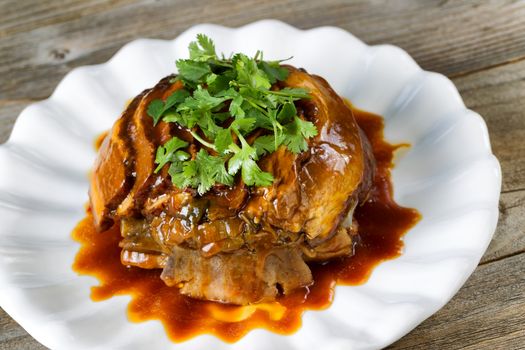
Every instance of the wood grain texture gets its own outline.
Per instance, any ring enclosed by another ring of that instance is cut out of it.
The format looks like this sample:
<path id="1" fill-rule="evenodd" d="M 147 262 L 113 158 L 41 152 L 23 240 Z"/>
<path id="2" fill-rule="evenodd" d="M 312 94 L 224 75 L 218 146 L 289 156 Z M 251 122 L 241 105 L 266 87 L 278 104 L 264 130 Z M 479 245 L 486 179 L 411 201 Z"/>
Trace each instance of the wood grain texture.
<path id="1" fill-rule="evenodd" d="M 45 347 L 36 341 L 27 334 L 23 328 L 22 328 L 13 320 L 0 308 L 0 350 L 18 350 L 27 349 L 36 350 L 47 349 Z"/>
<path id="2" fill-rule="evenodd" d="M 480 264 L 485 264 L 518 254 L 525 254 L 525 190 L 502 193 L 499 206 L 500 215 L 497 228 L 494 237 L 482 259 Z"/>
<path id="3" fill-rule="evenodd" d="M 368 43 L 391 43 L 406 49 L 426 69 L 433 70 L 449 75 L 456 75 L 505 63 L 525 57 L 525 6 L 524 2 L 436 1 L 343 1 L 337 0 L 315 1 L 290 0 L 282 1 L 207 1 L 203 0 L 114 2 L 88 1 L 74 1 L 70 6 L 55 1 L 39 1 L 37 6 L 27 5 L 27 1 L 5 0 L 0 4 L 0 13 L 7 17 L 0 27 L 0 72 L 3 82 L 0 86 L 0 99 L 46 98 L 66 72 L 79 65 L 104 62 L 125 43 L 139 37 L 173 38 L 195 23 L 208 22 L 237 26 L 263 18 L 277 18 L 301 28 L 309 28 L 324 25 L 335 25 L 349 30 Z"/>
<path id="4" fill-rule="evenodd" d="M 440 72 L 452 77 L 468 107 L 480 113 L 487 123 L 494 152 L 502 164 L 503 182 L 500 204 L 500 221 L 494 238 L 475 273 L 448 305 L 390 348 L 391 349 L 525 349 L 525 273 L 525 122 L 525 1 L 478 1 L 416 0 L 394 1 L 383 0 L 357 1 L 329 0 L 323 1 L 285 0 L 214 1 L 196 0 L 166 1 L 142 0 L 82 0 L 54 1 L 2 0 L 0 4 L 0 144 L 7 140 L 16 117 L 23 108 L 34 101 L 48 97 L 65 74 L 79 65 L 102 63 L 108 59 L 124 44 L 138 37 L 172 39 L 193 24 L 209 22 L 233 26 L 239 26 L 263 18 L 277 18 L 304 29 L 324 25 L 334 25 L 349 30 L 369 44 L 389 43 L 400 46 L 409 52 L 423 68 Z M 0 309 L 0 349 L 44 349 L 38 343 Z"/>
<path id="5" fill-rule="evenodd" d="M 487 123 L 490 133 L 492 147 L 502 166 L 503 177 L 502 192 L 525 189 L 525 59 L 516 62 L 485 71 L 478 72 L 465 76 L 453 79 L 461 94 L 467 106 L 481 114 Z"/>
<path id="6" fill-rule="evenodd" d="M 525 275 L 522 270 L 525 265 L 525 253 L 496 262 L 480 266 L 454 298 L 442 309 L 419 326 L 412 332 L 390 347 L 391 350 L 412 349 L 469 349 L 473 350 L 484 349 L 497 349 L 514 350 L 523 349 L 525 344 L 525 300 L 522 295 L 525 288 Z"/>

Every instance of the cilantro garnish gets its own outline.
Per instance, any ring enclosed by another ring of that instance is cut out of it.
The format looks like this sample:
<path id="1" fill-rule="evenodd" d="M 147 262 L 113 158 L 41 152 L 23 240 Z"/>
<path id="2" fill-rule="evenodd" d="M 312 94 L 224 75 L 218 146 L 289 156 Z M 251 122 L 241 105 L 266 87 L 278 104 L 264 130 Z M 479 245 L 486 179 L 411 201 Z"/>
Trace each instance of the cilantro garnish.
<path id="1" fill-rule="evenodd" d="M 157 165 L 156 173 L 169 164 L 169 172 L 173 184 L 180 188 L 194 187 L 202 196 L 215 184 L 233 185 L 233 177 L 239 173 L 247 186 L 269 186 L 273 181 L 272 174 L 262 171 L 257 162 L 261 156 L 271 153 L 282 146 L 294 153 L 306 151 L 308 147 L 307 140 L 318 134 L 314 124 L 298 117 L 294 101 L 310 98 L 309 92 L 301 88 L 272 89 L 273 84 L 286 79 L 290 71 L 280 65 L 280 61 L 264 61 L 259 50 L 253 58 L 239 52 L 228 59 L 217 55 L 213 41 L 203 34 L 197 34 L 197 40 L 189 44 L 190 58 L 177 60 L 178 76 L 174 79 L 182 82 L 183 88 L 174 92 L 165 100 L 156 99 L 150 102 L 146 111 L 152 118 L 155 125 L 161 120 L 168 123 L 177 123 L 188 130 L 202 147 L 192 158 L 187 151 L 188 143 L 176 137 L 158 148 L 155 161 Z M 265 130 L 251 144 L 247 141 L 248 135 L 257 129 Z"/>
<path id="2" fill-rule="evenodd" d="M 176 137 L 172 137 L 166 144 L 157 148 L 155 164 L 159 164 L 155 170 L 155 174 L 156 173 L 161 170 L 163 166 L 169 162 L 173 163 L 187 160 L 189 158 L 189 154 L 186 152 L 179 149 L 188 146 L 187 142 L 180 139 Z"/>
<path id="3" fill-rule="evenodd" d="M 165 102 L 159 99 L 153 100 L 148 106 L 147 113 L 152 117 L 154 121 L 154 125 L 156 125 L 164 113 L 172 107 L 177 104 L 183 102 L 186 98 L 190 96 L 189 92 L 184 89 L 180 89 L 171 94 L 166 100 Z"/>

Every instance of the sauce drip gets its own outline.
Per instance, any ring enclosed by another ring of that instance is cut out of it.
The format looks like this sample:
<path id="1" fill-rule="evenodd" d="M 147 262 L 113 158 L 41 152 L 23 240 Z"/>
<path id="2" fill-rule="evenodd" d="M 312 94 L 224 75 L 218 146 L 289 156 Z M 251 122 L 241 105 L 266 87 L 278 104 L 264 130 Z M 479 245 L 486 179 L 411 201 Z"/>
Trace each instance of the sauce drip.
<path id="1" fill-rule="evenodd" d="M 147 270 L 134 267 L 127 267 L 121 264 L 119 242 L 121 238 L 118 224 L 103 233 L 96 233 L 91 212 L 75 228 L 72 235 L 81 245 L 73 266 L 77 273 L 96 277 L 100 282 L 99 286 L 92 287 L 91 298 L 95 301 L 105 300 L 115 295 L 131 295 L 132 299 L 128 306 L 128 318 L 135 323 L 150 320 L 160 320 L 164 326 L 170 339 L 180 342 L 201 334 L 212 334 L 227 342 L 235 342 L 254 328 L 263 328 L 279 334 L 290 334 L 299 329 L 303 312 L 307 310 L 317 310 L 329 307 L 334 297 L 334 285 L 357 285 L 366 282 L 374 267 L 382 261 L 398 257 L 403 246 L 402 237 L 421 217 L 415 209 L 404 208 L 394 203 L 390 171 L 393 166 L 394 151 L 400 147 L 386 142 L 383 137 L 383 121 L 381 117 L 354 109 L 355 118 L 371 143 L 377 164 L 376 175 L 369 199 L 355 210 L 354 217 L 360 227 L 354 256 L 334 260 L 318 265 L 310 265 L 315 283 L 308 288 L 298 290 L 290 295 L 281 297 L 278 302 L 259 305 L 237 306 L 197 300 L 181 295 L 176 288 L 166 286 L 160 278 L 160 270 Z"/>
<path id="2" fill-rule="evenodd" d="M 108 135 L 109 131 L 104 131 L 106 132 L 103 132 L 99 135 L 96 138 L 94 142 L 94 147 L 97 151 L 101 147 L 103 142 L 107 135 Z"/>

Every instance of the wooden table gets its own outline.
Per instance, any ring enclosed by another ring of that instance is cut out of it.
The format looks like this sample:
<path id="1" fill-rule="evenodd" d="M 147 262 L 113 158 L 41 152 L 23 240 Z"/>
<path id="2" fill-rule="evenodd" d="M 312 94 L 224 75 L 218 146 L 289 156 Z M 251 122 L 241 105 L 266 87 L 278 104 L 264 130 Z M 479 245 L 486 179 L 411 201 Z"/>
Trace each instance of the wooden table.
<path id="1" fill-rule="evenodd" d="M 459 293 L 440 311 L 393 345 L 389 349 L 525 349 L 525 40 L 525 1 L 519 1 L 391 1 L 385 0 L 363 1 L 307 1 L 303 0 L 269 1 L 218 1 L 212 4 L 204 0 L 158 1 L 148 0 L 76 1 L 55 1 L 1 0 L 0 5 L 0 143 L 6 140 L 19 112 L 30 103 L 47 98 L 65 74 L 77 66 L 100 63 L 110 58 L 123 44 L 140 37 L 171 39 L 192 25 L 206 21 L 236 27 L 262 18 L 276 18 L 301 28 L 331 25 L 345 28 L 370 44 L 390 43 L 406 49 L 424 69 L 440 72 L 450 77 L 458 87 L 468 107 L 480 113 L 488 124 L 494 152 L 501 162 L 503 177 L 499 223 L 494 239 L 479 266 Z M 43 348 L 0 308 L 0 349 L 39 349 Z"/>

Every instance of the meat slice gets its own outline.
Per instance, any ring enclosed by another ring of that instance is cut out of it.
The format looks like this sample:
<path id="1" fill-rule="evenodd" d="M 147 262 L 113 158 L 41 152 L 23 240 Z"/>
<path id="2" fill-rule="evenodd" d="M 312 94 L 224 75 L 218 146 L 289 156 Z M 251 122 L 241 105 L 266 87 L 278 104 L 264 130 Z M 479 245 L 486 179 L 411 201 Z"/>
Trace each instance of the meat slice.
<path id="1" fill-rule="evenodd" d="M 304 256 L 305 261 L 312 262 L 319 262 L 326 261 L 333 258 L 345 256 L 353 254 L 354 241 L 353 237 L 357 234 L 356 230 L 351 228 L 339 227 L 336 232 L 331 238 L 320 243 L 313 247 L 308 244 L 305 244 L 301 246 Z"/>
<path id="2" fill-rule="evenodd" d="M 309 158 L 303 165 L 299 174 L 299 181 L 302 185 L 304 199 L 300 211 L 304 213 L 306 218 L 303 228 L 310 239 L 316 238 L 321 239 L 331 236 L 337 228 L 357 199 L 355 194 L 364 179 L 374 174 L 365 172 L 365 155 L 359 129 L 351 110 L 323 78 L 297 70 L 293 70 L 286 81 L 286 86 L 307 88 L 310 92 L 313 98 L 305 104 L 306 110 L 310 111 L 310 117 L 318 129 L 318 134 L 312 142 L 309 151 Z"/>
<path id="3" fill-rule="evenodd" d="M 175 128 L 171 125 L 161 121 L 154 127 L 152 118 L 147 114 L 147 108 L 150 102 L 155 99 L 165 99 L 172 93 L 182 87 L 182 82 L 171 83 L 172 75 L 163 79 L 152 89 L 146 90 L 134 99 L 128 106 L 123 114 L 114 125 L 111 131 L 102 143 L 90 180 L 90 202 L 97 229 L 102 231 L 110 227 L 115 216 L 122 217 L 139 216 L 144 204 L 152 189 L 168 188 L 169 184 L 167 169 L 163 169 L 160 173 L 155 174 L 155 156 L 158 145 L 165 144 L 174 134 L 184 139 L 191 139 L 189 132 Z"/>
<path id="4" fill-rule="evenodd" d="M 235 237 L 226 240 L 224 236 L 214 239 L 205 234 L 198 239 L 202 243 L 197 248 L 182 244 L 185 240 L 179 240 L 177 245 L 172 243 L 162 235 L 155 234 L 160 230 L 144 219 L 126 219 L 121 222 L 121 232 L 124 238 L 120 243 L 122 249 L 121 260 L 124 265 L 150 269 L 164 269 L 161 276 L 167 285 L 179 287 L 181 293 L 196 298 L 226 302 L 243 305 L 257 302 L 274 300 L 278 293 L 287 294 L 298 288 L 307 286 L 312 283 L 311 271 L 305 262 L 318 262 L 337 257 L 351 254 L 353 250 L 353 237 L 356 233 L 356 227 L 341 228 L 329 239 L 315 247 L 300 239 L 290 244 L 277 245 L 273 244 L 254 244 L 252 248 L 240 244 L 231 249 L 228 242 L 236 243 Z M 224 220 L 210 222 L 206 225 L 225 225 Z M 259 240 L 268 243 L 268 239 L 259 233 Z M 202 233 L 203 228 L 199 227 L 195 232 Z M 212 243 L 205 244 L 209 239 Z M 158 222 L 162 220 L 152 219 Z"/>
<path id="5" fill-rule="evenodd" d="M 101 231 L 108 229 L 113 224 L 113 212 L 122 201 L 128 194 L 132 187 L 135 181 L 134 173 L 135 159 L 134 149 L 131 145 L 128 135 L 132 126 L 132 119 L 135 111 L 141 100 L 143 95 L 141 94 L 134 99 L 128 106 L 122 115 L 117 121 L 102 143 L 90 177 L 90 188 L 89 193 L 90 201 L 90 205 L 94 218 L 97 229 Z"/>
<path id="6" fill-rule="evenodd" d="M 136 109 L 132 119 L 132 124 L 131 133 L 129 137 L 132 141 L 132 146 L 136 155 L 135 176 L 136 178 L 133 187 L 126 197 L 118 207 L 117 214 L 124 217 L 127 216 L 137 215 L 142 207 L 153 185 L 158 179 L 160 175 L 154 174 L 155 166 L 155 158 L 157 147 L 161 144 L 158 136 L 164 138 L 166 126 L 161 124 L 157 125 L 158 130 L 156 132 L 152 117 L 147 114 L 147 108 L 150 102 L 156 99 L 165 99 L 173 92 L 181 88 L 182 83 L 171 84 L 170 81 L 173 77 L 166 77 L 158 83 L 155 88 L 148 91 L 142 99 Z"/>
<path id="7" fill-rule="evenodd" d="M 249 252 L 245 250 L 240 250 L 230 254 L 226 253 L 218 254 L 204 259 L 199 251 L 178 246 L 174 246 L 163 271 L 161 277 L 168 286 L 179 286 L 181 293 L 195 298 L 240 304 L 247 304 L 274 300 L 281 288 L 285 295 L 294 290 L 299 286 L 307 286 L 313 283 L 312 275 L 310 270 L 302 258 L 300 251 L 295 247 L 278 247 L 265 251 Z"/>
<path id="8" fill-rule="evenodd" d="M 259 189 L 247 205 L 245 211 L 248 216 L 257 220 L 263 217 L 273 225 L 292 232 L 304 232 L 312 242 L 320 243 L 334 235 L 341 222 L 361 197 L 366 197 L 373 175 L 373 157 L 370 152 L 364 152 L 369 145 L 363 138 L 354 118 L 351 110 L 323 78 L 289 67 L 290 73 L 287 80 L 283 83 L 283 87 L 306 88 L 310 93 L 313 99 L 299 103 L 299 108 L 303 110 L 303 117 L 313 122 L 318 130 L 318 135 L 309 141 L 309 150 L 296 156 L 283 147 L 261 160 L 261 169 L 273 173 L 275 181 L 269 188 Z"/>

